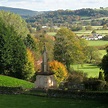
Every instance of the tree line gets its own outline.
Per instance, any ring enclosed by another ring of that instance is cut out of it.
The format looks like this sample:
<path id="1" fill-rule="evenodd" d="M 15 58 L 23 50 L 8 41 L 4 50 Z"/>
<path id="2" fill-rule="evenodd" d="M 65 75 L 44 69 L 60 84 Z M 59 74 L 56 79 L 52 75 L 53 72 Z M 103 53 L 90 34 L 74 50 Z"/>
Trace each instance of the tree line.
<path id="1" fill-rule="evenodd" d="M 60 27 L 63 26 L 68 27 L 74 24 L 79 24 L 81 26 L 91 25 L 92 26 L 100 26 L 100 25 L 102 26 L 106 24 L 107 26 L 108 24 L 108 20 L 104 19 L 105 18 L 101 19 L 95 19 L 97 18 L 104 17 L 108 17 L 108 10 L 104 9 L 96 9 L 84 8 L 86 9 L 72 10 L 62 10 L 52 11 L 44 12 L 41 14 L 31 17 L 25 20 L 32 25 L 32 27 L 38 28 L 36 27 L 41 26 L 47 26 L 53 28 L 51 27 L 56 26 Z M 90 21 L 87 21 L 88 20 Z"/>

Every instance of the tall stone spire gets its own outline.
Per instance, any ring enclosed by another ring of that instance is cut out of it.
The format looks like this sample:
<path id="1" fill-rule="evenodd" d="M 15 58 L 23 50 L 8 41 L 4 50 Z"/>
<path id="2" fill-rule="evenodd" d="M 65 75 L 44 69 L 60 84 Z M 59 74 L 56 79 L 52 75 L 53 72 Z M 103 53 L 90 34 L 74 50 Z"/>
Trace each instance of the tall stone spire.
<path id="1" fill-rule="evenodd" d="M 42 61 L 42 72 L 48 72 L 48 61 L 46 48 L 45 43 L 44 44 L 44 48 L 43 53 L 42 57 L 43 55 L 42 59 L 43 63 Z"/>

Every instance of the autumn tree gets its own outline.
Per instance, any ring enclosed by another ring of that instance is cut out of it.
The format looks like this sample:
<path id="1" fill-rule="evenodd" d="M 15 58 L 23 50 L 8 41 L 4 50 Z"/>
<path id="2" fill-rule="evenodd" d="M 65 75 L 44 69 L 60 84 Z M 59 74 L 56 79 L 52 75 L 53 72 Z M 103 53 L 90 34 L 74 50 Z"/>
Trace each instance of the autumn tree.
<path id="1" fill-rule="evenodd" d="M 76 33 L 74 33 L 70 30 L 66 28 L 61 28 L 60 31 L 59 29 L 55 38 L 54 53 L 54 59 L 57 60 L 62 63 L 66 65 L 67 69 L 69 70 L 71 64 L 75 63 L 75 62 L 79 63 L 77 62 L 81 61 L 83 55 L 84 57 L 84 53 L 83 53 L 79 38 L 74 34 Z"/>
<path id="2" fill-rule="evenodd" d="M 24 42 L 26 46 L 26 48 L 30 50 L 34 59 L 35 63 L 35 73 L 39 68 L 41 66 L 37 66 L 37 62 L 41 57 L 41 47 L 40 43 L 41 43 L 39 39 L 37 38 L 32 34 L 28 34 L 26 38 L 25 37 Z"/>
<path id="3" fill-rule="evenodd" d="M 56 73 L 54 75 L 56 80 L 59 85 L 60 83 L 60 82 L 64 81 L 67 77 L 68 76 L 68 72 L 65 66 L 61 63 L 57 61 L 51 61 L 53 62 L 49 62 L 49 68 L 50 70 L 49 71 Z"/>
<path id="4" fill-rule="evenodd" d="M 33 78 L 33 76 L 35 73 L 35 59 L 33 54 L 31 50 L 29 49 L 27 49 L 27 61 L 25 65 L 24 66 L 22 74 L 23 75 L 23 79 L 29 80 L 32 76 Z"/>

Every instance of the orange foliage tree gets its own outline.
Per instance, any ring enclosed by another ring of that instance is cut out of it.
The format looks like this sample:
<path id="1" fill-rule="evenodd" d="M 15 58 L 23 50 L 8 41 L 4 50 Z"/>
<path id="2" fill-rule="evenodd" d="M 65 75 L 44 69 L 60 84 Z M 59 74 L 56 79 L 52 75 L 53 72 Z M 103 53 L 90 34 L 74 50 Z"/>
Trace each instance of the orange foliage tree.
<path id="1" fill-rule="evenodd" d="M 49 69 L 50 71 L 56 73 L 54 75 L 56 80 L 59 85 L 60 83 L 60 82 L 64 81 L 67 77 L 68 76 L 68 72 L 65 66 L 60 62 L 53 60 L 55 61 L 49 62 Z"/>

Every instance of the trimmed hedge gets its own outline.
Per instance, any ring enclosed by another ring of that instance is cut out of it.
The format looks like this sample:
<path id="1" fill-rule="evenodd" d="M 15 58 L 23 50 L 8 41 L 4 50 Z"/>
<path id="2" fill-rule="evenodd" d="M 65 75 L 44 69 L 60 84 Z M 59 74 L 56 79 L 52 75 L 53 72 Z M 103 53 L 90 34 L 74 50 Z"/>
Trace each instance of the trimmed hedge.
<path id="1" fill-rule="evenodd" d="M 22 91 L 24 91 L 22 87 L 10 87 L 0 86 L 0 94 L 20 94 L 24 92 Z"/>
<path id="2" fill-rule="evenodd" d="M 47 93 L 48 97 L 64 98 L 68 98 L 79 99 L 101 99 L 99 100 L 104 99 L 108 99 L 108 92 L 100 92 L 86 91 L 75 91 L 63 90 L 59 90 L 49 89 Z"/>

